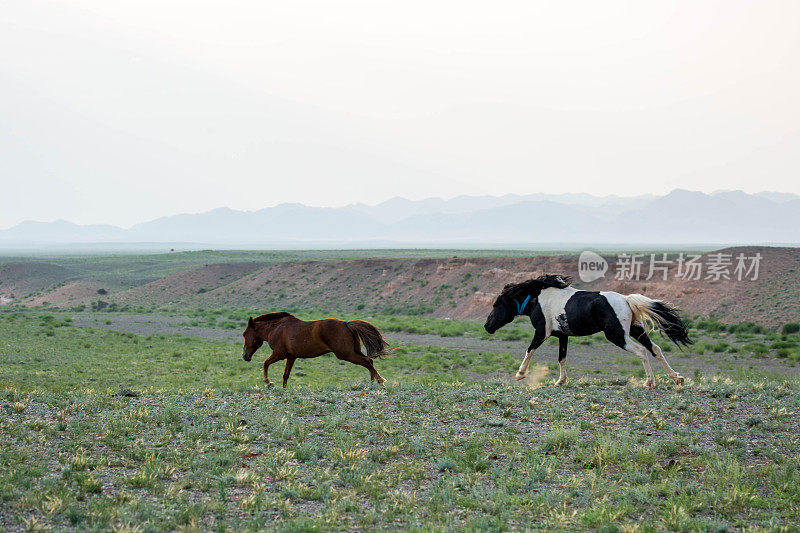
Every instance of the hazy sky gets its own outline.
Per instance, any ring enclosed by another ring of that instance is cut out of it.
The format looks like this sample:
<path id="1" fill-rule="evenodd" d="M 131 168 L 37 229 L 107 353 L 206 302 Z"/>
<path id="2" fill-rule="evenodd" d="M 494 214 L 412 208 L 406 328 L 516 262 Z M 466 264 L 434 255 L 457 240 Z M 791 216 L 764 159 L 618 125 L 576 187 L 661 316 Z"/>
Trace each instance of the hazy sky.
<path id="1" fill-rule="evenodd" d="M 708 191 L 728 189 L 800 191 L 800 1 L 582 2 L 287 1 L 3 0 L 0 4 L 0 229 L 27 219 L 129 225 L 165 214 L 202 211 L 224 205 L 239 209 L 256 209 L 285 202 L 327 205 L 379 201 L 399 195 L 414 199 L 433 196 L 549 192 L 616 194 L 663 193 L 677 187 Z"/>

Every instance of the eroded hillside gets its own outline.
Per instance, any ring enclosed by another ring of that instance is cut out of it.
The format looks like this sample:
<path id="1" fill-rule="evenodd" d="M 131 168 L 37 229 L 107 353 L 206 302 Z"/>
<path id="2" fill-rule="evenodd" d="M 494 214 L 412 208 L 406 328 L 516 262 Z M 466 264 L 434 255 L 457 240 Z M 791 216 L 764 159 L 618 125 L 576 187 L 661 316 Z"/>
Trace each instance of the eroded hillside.
<path id="1" fill-rule="evenodd" d="M 800 254 L 793 248 L 746 247 L 722 250 L 729 254 L 762 255 L 758 279 L 731 279 L 687 281 L 677 277 L 677 265 L 673 264 L 663 281 L 660 274 L 648 281 L 645 263 L 640 281 L 619 281 L 615 279 L 617 256 L 607 256 L 611 267 L 604 278 L 588 284 L 578 281 L 578 255 L 551 255 L 524 257 L 475 257 L 335 260 L 276 262 L 223 262 L 197 266 L 138 284 L 115 284 L 77 273 L 39 265 L 31 270 L 31 280 L 20 274 L 25 268 L 17 264 L 0 266 L 0 296 L 15 292 L 15 305 L 47 305 L 58 306 L 91 305 L 97 301 L 124 306 L 160 307 L 171 306 L 251 308 L 254 313 L 279 309 L 312 309 L 417 314 L 464 319 L 481 319 L 485 317 L 495 296 L 506 283 L 520 281 L 546 272 L 570 275 L 576 280 L 575 287 L 593 290 L 613 290 L 624 293 L 637 292 L 668 300 L 691 314 L 714 315 L 727 322 L 753 321 L 772 326 L 800 319 Z M 54 273 L 49 287 L 45 278 L 48 270 Z"/>

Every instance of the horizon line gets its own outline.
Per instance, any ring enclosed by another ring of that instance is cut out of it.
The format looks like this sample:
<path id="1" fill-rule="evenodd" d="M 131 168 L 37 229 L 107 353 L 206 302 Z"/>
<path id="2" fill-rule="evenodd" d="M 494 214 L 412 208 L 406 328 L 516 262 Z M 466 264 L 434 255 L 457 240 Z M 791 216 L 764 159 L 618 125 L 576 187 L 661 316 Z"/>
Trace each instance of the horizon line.
<path id="1" fill-rule="evenodd" d="M 333 206 L 325 206 L 309 204 L 298 202 L 282 202 L 266 206 L 253 210 L 240 210 L 225 205 L 202 211 L 188 212 L 181 212 L 162 215 L 155 218 L 140 221 L 126 227 L 104 222 L 94 222 L 82 224 L 61 218 L 49 220 L 42 220 L 24 219 L 10 226 L 0 228 L 0 232 L 10 230 L 24 223 L 51 224 L 62 222 L 82 227 L 93 226 L 108 226 L 112 228 L 127 231 L 138 225 L 166 218 L 185 215 L 191 216 L 205 214 L 215 211 L 225 209 L 241 213 L 254 213 L 262 210 L 285 206 L 299 206 L 323 209 L 339 209 L 358 206 L 364 206 L 373 208 L 393 200 L 403 200 L 411 202 L 423 202 L 431 200 L 451 201 L 460 198 L 477 198 L 486 197 L 499 199 L 510 196 L 522 197 L 539 195 L 550 196 L 576 196 L 581 195 L 601 199 L 631 199 L 648 196 L 655 197 L 664 197 L 679 191 L 699 193 L 709 196 L 723 193 L 738 192 L 752 196 L 763 194 L 778 194 L 794 196 L 800 198 L 800 194 L 773 190 L 765 190 L 749 193 L 741 189 L 719 189 L 709 192 L 698 190 L 677 187 L 664 194 L 649 193 L 626 195 L 611 194 L 605 195 L 596 195 L 591 193 L 571 192 L 551 193 L 547 192 L 491 194 L 477 195 L 461 194 L 450 197 L 435 196 L 414 200 L 401 196 L 393 196 L 373 204 L 357 202 Z"/>

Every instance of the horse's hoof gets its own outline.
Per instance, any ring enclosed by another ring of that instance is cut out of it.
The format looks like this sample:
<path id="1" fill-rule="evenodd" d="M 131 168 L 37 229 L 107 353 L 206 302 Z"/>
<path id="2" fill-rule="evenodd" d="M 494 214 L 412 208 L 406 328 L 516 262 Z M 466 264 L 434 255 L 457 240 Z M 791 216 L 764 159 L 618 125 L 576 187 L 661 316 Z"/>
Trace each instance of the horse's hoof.
<path id="1" fill-rule="evenodd" d="M 269 388 L 273 386 L 274 384 L 270 381 L 265 381 L 266 386 Z"/>
<path id="2" fill-rule="evenodd" d="M 644 388 L 651 389 L 654 387 L 654 381 L 651 381 L 649 380 L 644 383 Z"/>
<path id="3" fill-rule="evenodd" d="M 526 377 L 526 373 L 523 374 L 518 372 L 515 376 L 515 380 L 519 381 L 520 380 L 524 379 Z"/>
<path id="4" fill-rule="evenodd" d="M 677 386 L 681 386 L 684 385 L 684 377 L 679 375 L 677 375 L 674 379 L 674 381 Z"/>
<path id="5" fill-rule="evenodd" d="M 559 380 L 561 379 L 554 381 L 554 385 L 555 387 L 559 387 L 563 385 L 566 381 L 567 380 Z"/>

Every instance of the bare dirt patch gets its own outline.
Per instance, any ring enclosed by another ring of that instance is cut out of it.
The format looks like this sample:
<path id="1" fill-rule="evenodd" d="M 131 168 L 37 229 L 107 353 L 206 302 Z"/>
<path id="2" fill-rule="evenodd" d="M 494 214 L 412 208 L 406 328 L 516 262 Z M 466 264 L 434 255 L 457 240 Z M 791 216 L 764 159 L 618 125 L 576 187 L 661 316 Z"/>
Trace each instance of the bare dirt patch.
<path id="1" fill-rule="evenodd" d="M 0 293 L 7 297 L 19 299 L 34 293 L 63 283 L 71 278 L 75 277 L 76 273 L 67 268 L 41 261 L 26 261 L 0 264 Z"/>

